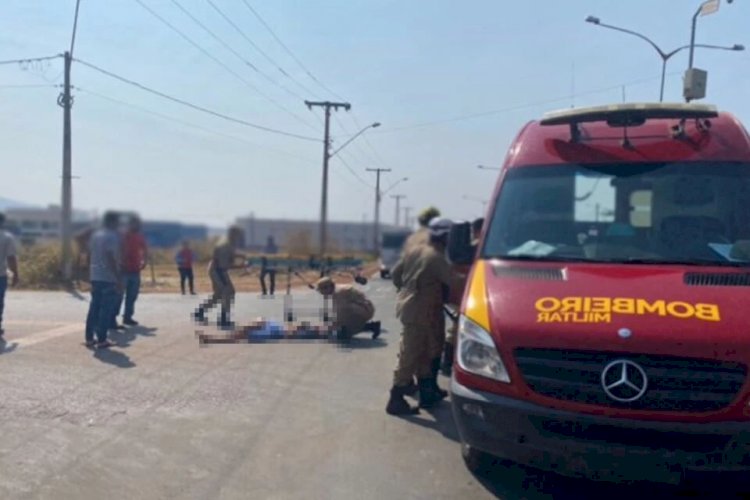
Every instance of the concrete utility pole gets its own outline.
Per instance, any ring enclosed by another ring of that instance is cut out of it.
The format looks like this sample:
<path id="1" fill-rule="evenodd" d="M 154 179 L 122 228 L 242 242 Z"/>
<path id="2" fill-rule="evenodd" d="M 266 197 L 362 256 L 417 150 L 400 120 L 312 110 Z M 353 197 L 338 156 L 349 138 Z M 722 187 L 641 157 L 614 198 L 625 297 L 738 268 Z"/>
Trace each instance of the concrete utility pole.
<path id="1" fill-rule="evenodd" d="M 406 195 L 391 195 L 391 198 L 395 199 L 395 219 L 394 223 L 397 228 L 399 226 L 400 218 L 400 200 L 406 198 Z"/>
<path id="2" fill-rule="evenodd" d="M 69 281 L 72 277 L 72 153 L 71 120 L 72 97 L 70 91 L 71 52 L 64 52 L 64 83 L 63 92 L 58 98 L 58 104 L 64 109 L 63 124 L 63 151 L 62 174 L 61 231 L 62 243 L 61 255 L 62 275 L 64 280 Z"/>
<path id="3" fill-rule="evenodd" d="M 62 200 L 61 207 L 61 238 L 62 242 L 61 255 L 61 273 L 64 280 L 70 284 L 72 277 L 72 149 L 71 126 L 71 111 L 73 100 L 71 93 L 71 70 L 80 2 L 77 0 L 76 5 L 71 39 L 70 50 L 64 53 L 64 82 L 63 93 L 58 96 L 58 104 L 64 109 L 63 124 Z"/>
<path id="4" fill-rule="evenodd" d="M 380 185 L 380 176 L 381 172 L 390 172 L 391 169 L 380 168 L 370 169 L 368 167 L 367 172 L 376 172 L 375 199 L 374 226 L 373 245 L 374 255 L 379 256 L 379 240 L 380 242 L 379 233 L 379 215 L 381 198 Z"/>
<path id="5" fill-rule="evenodd" d="M 404 207 L 404 226 L 410 228 L 411 226 L 410 222 L 410 218 L 409 216 L 411 211 L 413 207 L 406 206 L 408 207 Z"/>
<path id="6" fill-rule="evenodd" d="M 330 118 L 331 108 L 338 111 L 339 107 L 349 111 L 352 106 L 348 103 L 328 102 L 330 101 L 318 102 L 304 101 L 310 110 L 314 107 L 323 107 L 325 110 L 325 123 L 324 140 L 323 165 L 320 225 L 319 248 L 320 257 L 324 258 L 327 248 L 327 221 L 328 175 L 328 166 L 331 155 L 330 150 Z"/>

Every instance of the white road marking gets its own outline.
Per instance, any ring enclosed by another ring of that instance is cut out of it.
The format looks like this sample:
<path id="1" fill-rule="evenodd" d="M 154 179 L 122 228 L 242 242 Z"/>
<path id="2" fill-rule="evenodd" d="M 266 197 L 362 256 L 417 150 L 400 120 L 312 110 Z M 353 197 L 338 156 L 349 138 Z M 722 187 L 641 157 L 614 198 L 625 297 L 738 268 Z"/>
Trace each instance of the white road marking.
<path id="1" fill-rule="evenodd" d="M 83 334 L 85 330 L 85 323 L 71 323 L 25 336 L 21 338 L 12 340 L 19 347 L 26 347 L 59 337 L 76 332 Z"/>

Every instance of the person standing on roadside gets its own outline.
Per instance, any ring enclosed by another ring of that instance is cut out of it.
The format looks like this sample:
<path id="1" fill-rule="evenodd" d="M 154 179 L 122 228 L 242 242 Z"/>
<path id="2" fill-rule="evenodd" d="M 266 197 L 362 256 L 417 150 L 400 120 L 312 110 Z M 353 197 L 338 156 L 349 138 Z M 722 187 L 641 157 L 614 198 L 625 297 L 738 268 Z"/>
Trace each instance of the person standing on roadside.
<path id="1" fill-rule="evenodd" d="M 397 263 L 392 272 L 393 282 L 398 289 L 396 314 L 403 325 L 399 355 L 386 412 L 392 415 L 414 414 L 419 410 L 410 406 L 403 397 L 411 392 L 415 375 L 418 381 L 419 407 L 430 408 L 446 397 L 437 385 L 433 364 L 433 356 L 437 349 L 435 331 L 443 325 L 443 305 L 448 298 L 451 277 L 449 264 L 445 256 L 448 235 L 452 224 L 450 220 L 434 217 L 429 226 L 428 243 L 409 248 L 403 258 Z"/>
<path id="2" fill-rule="evenodd" d="M 11 286 L 16 286 L 19 281 L 19 275 L 16 251 L 16 245 L 15 240 L 9 232 L 4 230 L 4 226 L 6 217 L 4 213 L 0 212 L 0 338 L 5 333 L 2 324 L 5 296 L 8 285 L 8 279 L 7 270 L 9 269 L 12 274 Z"/>
<path id="3" fill-rule="evenodd" d="M 222 238 L 214 249 L 208 269 L 212 284 L 213 292 L 212 296 L 197 308 L 193 316 L 196 321 L 202 323 L 206 321 L 205 313 L 219 303 L 221 307 L 218 322 L 219 327 L 230 328 L 234 325 L 230 319 L 231 308 L 235 295 L 235 290 L 229 274 L 229 270 L 245 268 L 245 263 L 237 265 L 236 260 L 240 258 L 246 260 L 246 256 L 236 250 L 242 245 L 243 235 L 241 228 L 232 225 L 229 230 L 226 238 Z"/>
<path id="4" fill-rule="evenodd" d="M 195 295 L 194 288 L 194 282 L 193 263 L 195 259 L 195 255 L 189 243 L 186 239 L 176 254 L 175 259 L 180 277 L 180 286 L 182 295 L 185 295 L 185 285 L 187 280 L 189 287 L 190 295 Z"/>
<path id="5" fill-rule="evenodd" d="M 260 282 L 262 290 L 262 295 L 264 296 L 268 295 L 268 289 L 266 283 L 266 276 L 270 277 L 270 296 L 274 296 L 275 291 L 276 273 L 277 273 L 275 260 L 270 261 L 266 256 L 262 256 L 261 259 Z"/>
<path id="6" fill-rule="evenodd" d="M 108 212 L 104 217 L 104 226 L 93 233 L 89 242 L 89 270 L 91 286 L 91 299 L 86 321 L 85 338 L 85 346 L 90 347 L 108 348 L 112 345 L 107 338 L 107 333 L 111 323 L 112 317 L 116 315 L 122 290 L 122 279 L 120 270 L 121 254 L 120 236 L 118 232 L 119 218 L 116 213 Z M 97 342 L 93 341 L 95 334 Z"/>
<path id="7" fill-rule="evenodd" d="M 123 237 L 122 263 L 124 294 L 123 325 L 135 326 L 139 323 L 133 319 L 135 304 L 139 293 L 141 282 L 141 271 L 146 267 L 148 260 L 148 251 L 145 238 L 141 230 L 141 222 L 138 217 L 134 217 L 129 220 L 128 228 Z"/>

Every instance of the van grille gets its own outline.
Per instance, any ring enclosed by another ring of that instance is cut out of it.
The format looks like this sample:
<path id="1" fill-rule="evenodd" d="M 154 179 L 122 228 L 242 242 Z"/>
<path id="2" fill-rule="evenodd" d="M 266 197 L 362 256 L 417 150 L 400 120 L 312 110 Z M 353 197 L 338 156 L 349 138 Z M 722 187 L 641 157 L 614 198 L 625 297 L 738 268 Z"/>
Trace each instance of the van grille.
<path id="1" fill-rule="evenodd" d="M 607 445 L 622 445 L 630 447 L 634 446 L 653 449 L 677 450 L 700 453 L 709 453 L 723 450 L 729 442 L 732 436 L 720 434 L 698 434 L 673 431 L 649 430 L 638 428 L 628 428 L 615 425 L 591 424 L 575 421 L 530 417 L 531 422 L 544 434 L 561 436 L 565 438 L 582 439 L 588 441 L 597 441 Z"/>
<path id="2" fill-rule="evenodd" d="M 565 274 L 561 268 L 527 268 L 517 267 L 493 266 L 493 271 L 495 276 L 528 280 L 559 281 L 563 281 L 566 279 Z"/>
<path id="3" fill-rule="evenodd" d="M 750 273 L 686 273 L 684 276 L 684 282 L 686 285 L 699 286 L 735 286 L 746 287 L 750 286 Z"/>
<path id="4" fill-rule="evenodd" d="M 527 385 L 534 391 L 545 396 L 573 402 L 614 407 L 662 411 L 703 412 L 718 410 L 727 406 L 733 401 L 745 381 L 747 367 L 738 363 L 665 356 L 586 351 L 520 348 L 515 350 L 515 360 Z M 601 385 L 601 373 L 608 363 L 618 359 L 628 359 L 640 365 L 648 377 L 648 389 L 640 399 L 630 403 L 620 403 L 609 398 Z"/>

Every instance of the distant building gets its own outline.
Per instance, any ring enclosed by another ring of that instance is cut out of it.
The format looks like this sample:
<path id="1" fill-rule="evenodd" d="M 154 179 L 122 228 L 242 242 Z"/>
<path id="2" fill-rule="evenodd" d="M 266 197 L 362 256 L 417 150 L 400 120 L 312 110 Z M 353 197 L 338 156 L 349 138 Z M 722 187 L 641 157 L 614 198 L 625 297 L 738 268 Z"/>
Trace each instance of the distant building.
<path id="1" fill-rule="evenodd" d="M 30 207 L 20 207 L 8 208 L 6 212 L 8 229 L 16 235 L 23 244 L 35 244 L 59 240 L 61 236 L 61 207 L 52 205 L 46 208 Z M 150 246 L 158 248 L 175 247 L 183 240 L 188 239 L 194 241 L 204 240 L 208 238 L 208 227 L 201 225 L 186 224 L 170 221 L 143 221 L 143 231 Z M 73 234 L 99 224 L 101 218 L 95 212 L 73 211 Z"/>
<path id="2" fill-rule="evenodd" d="M 45 208 L 37 207 L 10 207 L 5 211 L 8 221 L 8 226 L 18 237 L 25 244 L 43 243 L 60 239 L 61 235 L 61 220 L 62 216 L 61 207 L 56 205 L 51 205 Z M 74 210 L 72 216 L 72 226 L 74 232 L 92 223 L 96 217 L 94 213 Z"/>
<path id="3" fill-rule="evenodd" d="M 319 240 L 320 222 L 315 220 L 265 219 L 251 217 L 237 218 L 236 224 L 244 230 L 245 248 L 251 250 L 261 252 L 265 251 L 270 237 L 280 251 L 295 253 L 305 251 L 316 252 L 319 247 Z M 343 252 L 367 252 L 372 251 L 373 243 L 374 225 L 371 221 L 357 222 L 329 221 L 327 227 L 328 246 L 331 250 Z M 392 225 L 381 225 L 381 232 L 393 229 Z"/>
<path id="4" fill-rule="evenodd" d="M 149 246 L 157 248 L 169 248 L 178 246 L 182 240 L 201 241 L 208 239 L 208 227 L 203 225 L 188 224 L 172 221 L 152 221 L 144 220 L 142 224 L 142 230 Z"/>

